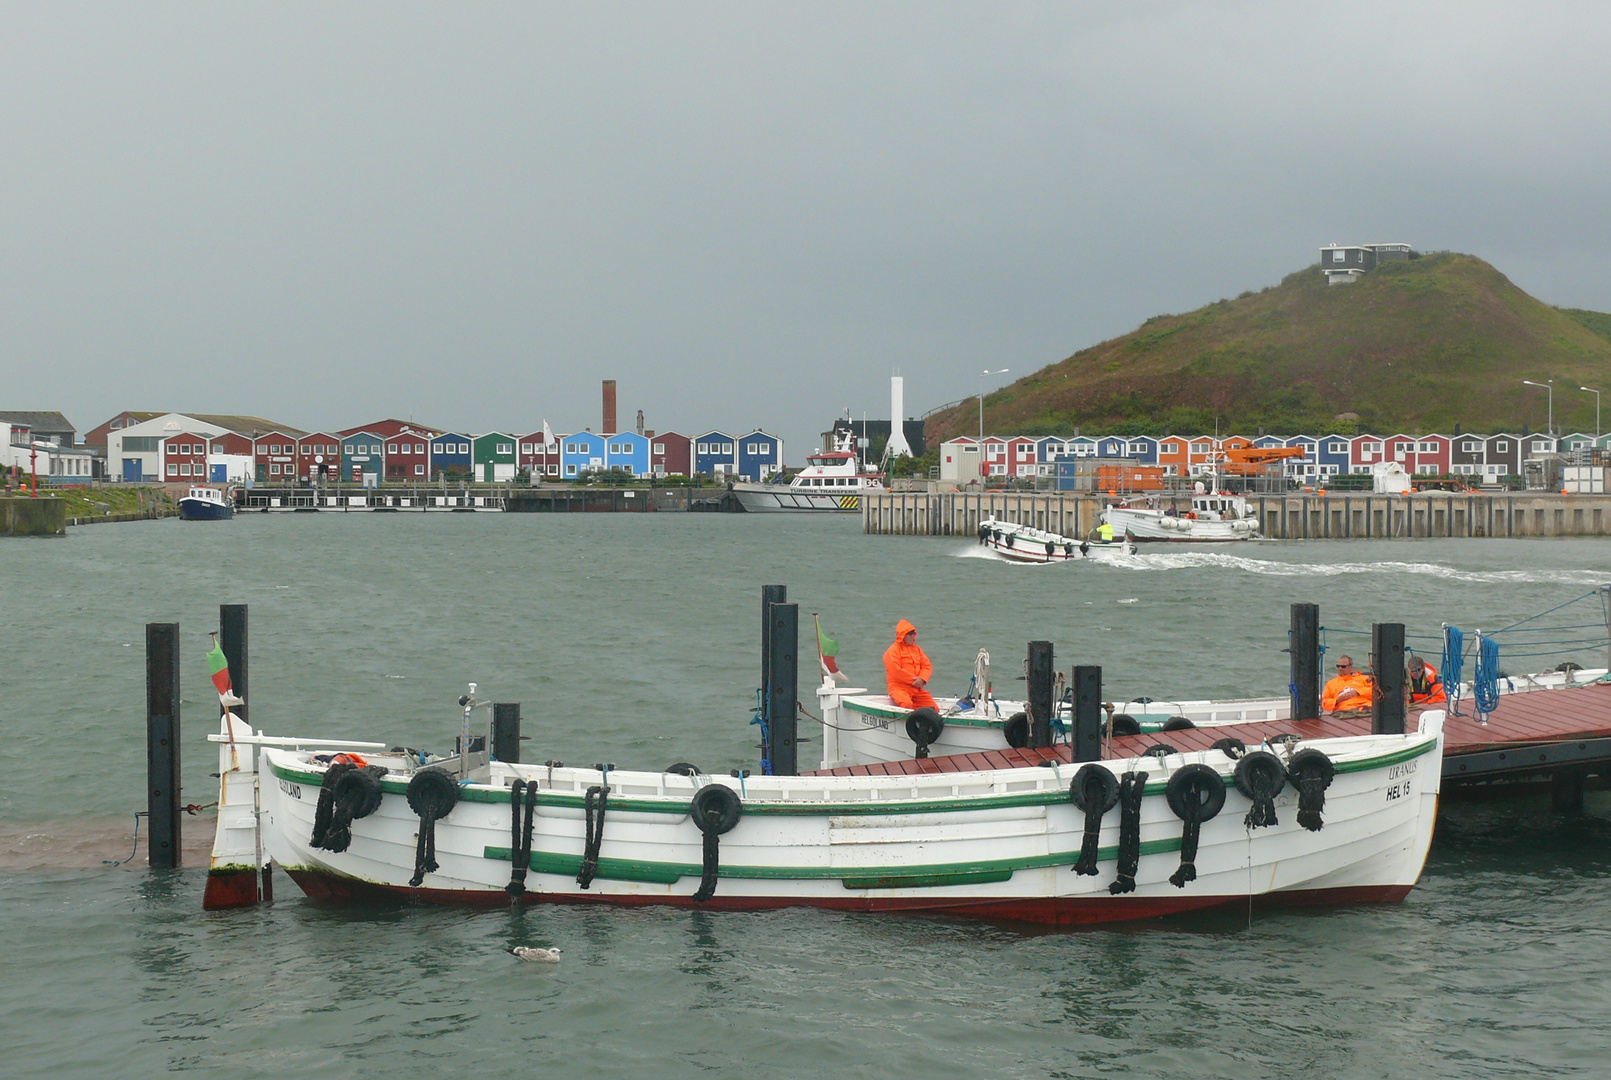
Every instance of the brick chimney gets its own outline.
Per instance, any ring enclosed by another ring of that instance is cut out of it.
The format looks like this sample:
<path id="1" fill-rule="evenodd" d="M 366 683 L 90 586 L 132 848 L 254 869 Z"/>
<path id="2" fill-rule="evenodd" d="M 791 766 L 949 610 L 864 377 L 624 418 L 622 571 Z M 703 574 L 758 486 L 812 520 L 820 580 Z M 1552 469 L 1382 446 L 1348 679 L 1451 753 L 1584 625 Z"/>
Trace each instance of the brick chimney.
<path id="1" fill-rule="evenodd" d="M 606 436 L 617 434 L 616 417 L 616 380 L 606 378 L 603 382 L 603 401 L 602 434 Z"/>

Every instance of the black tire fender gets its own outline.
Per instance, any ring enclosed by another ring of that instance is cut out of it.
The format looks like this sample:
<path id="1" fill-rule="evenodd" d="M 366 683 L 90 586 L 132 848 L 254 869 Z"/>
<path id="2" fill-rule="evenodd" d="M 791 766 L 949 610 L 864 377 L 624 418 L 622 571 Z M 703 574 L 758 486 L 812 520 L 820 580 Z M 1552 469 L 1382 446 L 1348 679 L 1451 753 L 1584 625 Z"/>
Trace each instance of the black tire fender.
<path id="1" fill-rule="evenodd" d="M 1169 718 L 1162 725 L 1161 730 L 1165 732 L 1192 729 L 1196 727 L 1195 723 L 1186 717 L 1177 715 Z"/>
<path id="2" fill-rule="evenodd" d="M 1137 735 L 1141 733 L 1139 721 L 1129 714 L 1117 714 L 1110 720 L 1110 732 L 1114 737 L 1122 736 Z"/>
<path id="3" fill-rule="evenodd" d="M 1026 712 L 1017 712 L 1008 718 L 1003 727 L 1003 732 L 1008 745 L 1014 748 L 1023 748 L 1028 746 L 1031 732 L 1028 718 Z"/>
<path id="4" fill-rule="evenodd" d="M 1070 799 L 1080 811 L 1088 813 L 1094 809 L 1101 814 L 1105 814 L 1117 805 L 1119 794 L 1119 780 L 1107 767 L 1087 762 L 1076 772 L 1070 786 Z"/>
<path id="5" fill-rule="evenodd" d="M 1234 775 L 1235 786 L 1240 793 L 1251 799 L 1255 797 L 1254 786 L 1256 781 L 1264 780 L 1273 786 L 1269 797 L 1274 798 L 1284 788 L 1287 778 L 1286 768 L 1277 756 L 1267 751 L 1257 750 L 1249 752 L 1237 762 Z"/>
<path id="6" fill-rule="evenodd" d="M 699 790 L 690 802 L 690 813 L 697 827 L 704 833 L 718 835 L 726 834 L 739 822 L 743 812 L 742 802 L 737 792 L 721 784 L 711 784 Z"/>
<path id="7" fill-rule="evenodd" d="M 944 720 L 935 709 L 925 706 L 910 712 L 905 719 L 905 731 L 915 744 L 926 746 L 936 742 L 944 730 Z"/>
<path id="8" fill-rule="evenodd" d="M 1223 808 L 1226 797 L 1226 786 L 1223 778 L 1212 767 L 1198 763 L 1185 765 L 1171 776 L 1166 787 L 1166 798 L 1171 810 L 1179 818 L 1185 821 L 1192 799 L 1198 800 L 1198 822 L 1205 822 L 1215 817 Z"/>
<path id="9" fill-rule="evenodd" d="M 407 800 L 410 807 L 418 816 L 425 817 L 428 810 L 436 820 L 445 817 L 458 802 L 460 793 L 459 783 L 445 771 L 433 768 L 416 772 L 408 784 Z"/>

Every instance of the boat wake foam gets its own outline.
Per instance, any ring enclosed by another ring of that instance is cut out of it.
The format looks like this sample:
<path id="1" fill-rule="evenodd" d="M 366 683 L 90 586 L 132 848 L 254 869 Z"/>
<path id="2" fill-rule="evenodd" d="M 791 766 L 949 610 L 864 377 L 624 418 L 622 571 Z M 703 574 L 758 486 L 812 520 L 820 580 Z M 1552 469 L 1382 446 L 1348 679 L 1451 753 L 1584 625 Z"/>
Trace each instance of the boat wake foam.
<path id="1" fill-rule="evenodd" d="M 1160 571 L 1219 567 L 1275 577 L 1330 577 L 1364 574 L 1396 573 L 1470 583 L 1542 583 L 1595 584 L 1605 575 L 1593 571 L 1573 569 L 1470 570 L 1430 562 L 1388 561 L 1320 563 L 1302 563 L 1251 558 L 1219 552 L 1178 552 L 1142 553 L 1114 564 L 1133 570 Z"/>

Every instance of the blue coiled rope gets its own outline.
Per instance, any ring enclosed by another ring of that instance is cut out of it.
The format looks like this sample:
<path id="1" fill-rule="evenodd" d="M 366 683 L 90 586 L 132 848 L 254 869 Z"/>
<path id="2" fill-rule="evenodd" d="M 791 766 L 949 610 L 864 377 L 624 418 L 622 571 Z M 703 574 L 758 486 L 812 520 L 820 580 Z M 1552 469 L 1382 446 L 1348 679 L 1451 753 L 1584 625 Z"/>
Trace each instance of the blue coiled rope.
<path id="1" fill-rule="evenodd" d="M 1463 632 L 1456 627 L 1445 625 L 1444 630 L 1444 641 L 1440 673 L 1450 701 L 1451 711 L 1454 715 L 1460 715 L 1458 702 L 1463 668 Z"/>
<path id="2" fill-rule="evenodd" d="M 1477 710 L 1481 713 L 1490 713 L 1497 707 L 1499 696 L 1499 643 L 1491 637 L 1485 637 L 1480 640 L 1474 667 L 1473 692 Z"/>

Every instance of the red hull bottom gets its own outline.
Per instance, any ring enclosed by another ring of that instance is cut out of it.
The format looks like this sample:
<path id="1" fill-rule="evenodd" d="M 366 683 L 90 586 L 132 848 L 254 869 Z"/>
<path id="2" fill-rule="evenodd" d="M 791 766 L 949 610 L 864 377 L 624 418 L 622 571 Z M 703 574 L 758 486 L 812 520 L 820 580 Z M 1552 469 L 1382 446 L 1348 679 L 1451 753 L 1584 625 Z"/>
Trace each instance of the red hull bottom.
<path id="1" fill-rule="evenodd" d="M 253 869 L 210 871 L 204 889 L 203 910 L 226 909 L 256 904 L 259 900 L 258 875 Z"/>
<path id="2" fill-rule="evenodd" d="M 728 911 L 756 911 L 805 906 L 869 913 L 904 912 L 1063 926 L 1078 926 L 1161 917 L 1217 908 L 1247 908 L 1247 896 L 1221 896 L 962 899 L 954 898 L 796 898 L 714 897 L 700 905 L 688 897 L 664 898 L 614 896 L 584 892 L 542 893 L 530 891 L 521 898 L 522 903 L 600 903 L 633 906 L 657 905 Z M 425 889 L 386 886 L 304 869 L 286 871 L 310 899 L 341 903 L 393 902 L 411 900 L 443 905 L 500 906 L 512 902 L 503 892 Z M 1365 903 L 1394 903 L 1403 901 L 1413 886 L 1393 885 L 1288 891 L 1253 897 L 1252 906 L 1258 909 Z"/>

